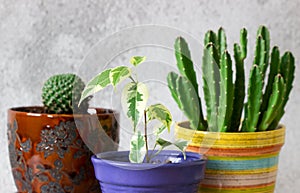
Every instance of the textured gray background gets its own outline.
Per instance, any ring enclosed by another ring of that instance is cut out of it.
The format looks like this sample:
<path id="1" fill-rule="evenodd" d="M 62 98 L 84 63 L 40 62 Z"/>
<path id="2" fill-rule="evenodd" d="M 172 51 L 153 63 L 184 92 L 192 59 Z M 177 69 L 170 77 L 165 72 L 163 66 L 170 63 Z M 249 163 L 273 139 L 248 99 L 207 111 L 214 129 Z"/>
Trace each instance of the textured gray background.
<path id="1" fill-rule="evenodd" d="M 281 50 L 290 50 L 295 54 L 297 64 L 300 57 L 300 1 L 294 0 L 289 1 L 279 0 L 255 0 L 251 1 L 203 0 L 199 1 L 193 0 L 153 0 L 149 1 L 141 0 L 120 0 L 116 1 L 104 0 L 69 1 L 65 0 L 58 1 L 48 0 L 41 1 L 29 0 L 0 0 L 0 89 L 1 93 L 0 112 L 0 122 L 1 126 L 0 135 L 0 192 L 15 192 L 14 185 L 10 170 L 7 148 L 6 131 L 6 111 L 9 107 L 40 104 L 40 89 L 44 80 L 51 75 L 58 73 L 73 72 L 84 72 L 82 61 L 91 48 L 100 40 L 125 28 L 146 24 L 158 24 L 173 27 L 190 34 L 201 42 L 204 32 L 209 29 L 216 29 L 222 25 L 226 30 L 230 44 L 237 40 L 240 27 L 246 27 L 249 31 L 249 40 L 251 44 L 249 54 L 253 53 L 254 34 L 261 23 L 267 25 L 271 31 L 272 45 L 276 44 L 280 46 Z M 276 188 L 276 192 L 281 193 L 285 192 L 290 193 L 299 191 L 300 185 L 300 154 L 299 147 L 300 129 L 299 131 L 300 98 L 296 96 L 300 94 L 299 78 L 300 68 L 297 68 L 295 84 L 285 115 L 282 121 L 287 127 L 286 143 L 281 153 L 280 162 L 280 169 Z M 99 51 L 108 54 L 114 46 L 109 45 Z M 201 50 L 193 50 L 193 55 L 201 54 Z M 158 55 L 146 50 L 148 55 Z M 127 136 L 123 134 L 121 144 Z M 247 60 L 249 66 L 252 60 Z M 92 75 L 96 71 L 89 71 Z M 103 102 L 103 105 L 110 105 Z"/>

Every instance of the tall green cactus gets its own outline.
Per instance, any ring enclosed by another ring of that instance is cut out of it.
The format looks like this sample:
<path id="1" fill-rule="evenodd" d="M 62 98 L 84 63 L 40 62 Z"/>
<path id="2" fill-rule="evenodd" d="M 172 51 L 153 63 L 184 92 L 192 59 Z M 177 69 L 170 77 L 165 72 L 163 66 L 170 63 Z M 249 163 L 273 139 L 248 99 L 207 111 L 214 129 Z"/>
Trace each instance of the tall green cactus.
<path id="1" fill-rule="evenodd" d="M 293 56 L 290 52 L 286 52 L 280 59 L 279 47 L 274 46 L 270 56 L 270 34 L 268 29 L 264 26 L 260 26 L 257 33 L 254 59 L 250 74 L 247 95 L 247 99 L 244 105 L 245 95 L 245 79 L 244 62 L 247 55 L 247 30 L 243 28 L 240 32 L 240 44 L 234 43 L 235 81 L 233 84 L 233 79 L 232 63 L 230 55 L 227 50 L 226 35 L 224 29 L 220 28 L 217 33 L 211 30 L 206 33 L 204 39 L 204 49 L 202 63 L 202 68 L 203 90 L 206 108 L 207 127 L 207 131 L 233 132 L 249 132 L 271 130 L 276 128 L 282 116 L 291 91 L 294 78 L 295 66 L 295 61 Z M 192 94 L 187 91 L 191 89 L 198 91 L 194 80 L 196 80 L 195 73 L 189 73 L 193 64 L 191 60 L 187 60 L 182 56 L 176 52 L 177 64 L 182 77 L 171 72 L 168 77 L 168 83 L 173 97 L 179 106 L 185 113 L 190 120 L 191 126 L 195 128 L 197 124 L 191 118 L 193 113 L 199 112 L 191 107 L 197 105 Z M 190 58 L 190 53 L 186 42 L 182 38 L 176 41 L 177 46 L 176 48 Z M 187 65 L 190 69 L 184 69 Z M 206 129 L 206 125 L 200 129 Z M 242 116 L 244 110 L 244 118 Z M 267 71 L 269 73 L 266 77 Z M 201 115 L 203 115 L 200 108 Z"/>

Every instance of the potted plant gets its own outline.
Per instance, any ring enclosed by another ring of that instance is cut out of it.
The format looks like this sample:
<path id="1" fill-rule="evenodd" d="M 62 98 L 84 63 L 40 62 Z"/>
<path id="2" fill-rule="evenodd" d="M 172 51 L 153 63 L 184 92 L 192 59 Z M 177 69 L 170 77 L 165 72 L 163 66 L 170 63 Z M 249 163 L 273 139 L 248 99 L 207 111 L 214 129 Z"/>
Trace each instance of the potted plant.
<path id="1" fill-rule="evenodd" d="M 94 179 L 93 167 L 90 158 L 94 152 L 99 152 L 104 148 L 97 143 L 99 137 L 108 136 L 117 144 L 119 139 L 118 128 L 118 114 L 112 110 L 100 108 L 93 108 L 96 112 L 92 114 L 88 113 L 88 100 L 87 98 L 78 109 L 78 104 L 81 93 L 85 85 L 79 77 L 73 74 L 61 74 L 50 77 L 45 83 L 43 87 L 42 97 L 44 106 L 15 107 L 8 110 L 8 129 L 9 153 L 12 171 L 18 192 L 34 192 L 38 193 L 47 192 L 100 192 L 99 184 Z M 87 139 L 91 141 L 99 148 L 96 149 L 92 146 L 88 146 L 84 143 Z"/>
<path id="2" fill-rule="evenodd" d="M 264 26 L 260 26 L 257 33 L 254 60 L 250 71 L 247 96 L 245 90 L 245 77 L 244 62 L 247 55 L 247 29 L 242 29 L 240 33 L 240 44 L 235 43 L 233 48 L 235 68 L 233 66 L 231 57 L 227 49 L 226 36 L 224 31 L 221 27 L 217 33 L 209 31 L 205 34 L 202 67 L 203 90 L 206 108 L 206 115 L 203 114 L 201 101 L 198 91 L 198 85 L 188 45 L 182 37 L 177 38 L 175 44 L 175 54 L 180 75 L 174 72 L 168 73 L 168 85 L 174 99 L 189 121 L 179 123 L 175 126 L 178 139 L 190 140 L 187 150 L 203 153 L 208 157 L 206 173 L 199 192 L 274 192 L 277 170 L 279 152 L 284 143 L 285 127 L 279 123 L 282 116 L 291 91 L 295 72 L 294 58 L 291 52 L 285 52 L 281 58 L 279 48 L 275 45 L 270 53 L 270 35 L 268 29 Z"/>
<path id="3" fill-rule="evenodd" d="M 131 81 L 124 86 L 121 99 L 124 111 L 132 123 L 133 127 L 133 135 L 130 144 L 130 151 L 108 152 L 98 154 L 93 156 L 92 159 L 96 176 L 100 183 L 102 191 L 109 193 L 120 192 L 156 192 L 160 193 L 173 192 L 197 192 L 198 185 L 204 174 L 205 161 L 202 156 L 196 153 L 184 153 L 187 142 L 183 141 L 176 141 L 172 143 L 160 137 L 161 133 L 166 130 L 170 131 L 172 120 L 172 116 L 168 109 L 162 104 L 155 104 L 147 107 L 148 90 L 145 84 L 138 81 L 133 72 L 134 69 L 126 66 L 118 66 L 104 70 L 89 82 L 82 93 L 81 101 L 85 100 L 90 95 L 101 90 L 106 87 L 111 85 L 115 87 L 126 79 Z M 159 125 L 155 130 L 155 144 L 152 150 L 149 149 L 148 136 L 148 123 L 154 120 L 158 121 Z M 145 57 L 135 56 L 130 61 L 133 66 L 137 66 L 145 61 Z M 173 143 L 180 151 L 162 150 Z M 144 121 L 142 130 L 137 126 L 142 118 Z"/>

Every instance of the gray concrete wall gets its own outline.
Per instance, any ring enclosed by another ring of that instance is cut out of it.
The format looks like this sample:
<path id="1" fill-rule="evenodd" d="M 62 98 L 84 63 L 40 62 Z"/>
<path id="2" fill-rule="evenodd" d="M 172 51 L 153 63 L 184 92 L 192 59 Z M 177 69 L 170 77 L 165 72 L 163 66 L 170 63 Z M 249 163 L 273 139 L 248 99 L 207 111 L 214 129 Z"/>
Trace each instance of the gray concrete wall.
<path id="1" fill-rule="evenodd" d="M 195 47 L 202 42 L 203 34 L 209 29 L 216 30 L 219 26 L 223 26 L 227 32 L 231 51 L 233 42 L 238 40 L 239 30 L 245 26 L 249 32 L 249 54 L 253 54 L 254 35 L 259 25 L 264 24 L 268 26 L 271 31 L 272 45 L 279 45 L 282 51 L 289 50 L 294 53 L 297 65 L 300 57 L 300 0 L 267 0 L 239 1 L 217 0 L 213 1 L 205 0 L 176 0 L 172 1 L 160 0 L 147 1 L 143 0 L 89 0 L 85 1 L 75 0 L 71 1 L 63 0 L 59 1 L 47 0 L 0 0 L 0 89 L 1 93 L 0 112 L 0 122 L 1 126 L 0 135 L 0 150 L 1 154 L 0 165 L 0 192 L 16 192 L 10 169 L 8 155 L 6 133 L 6 111 L 9 107 L 41 104 L 40 91 L 44 80 L 51 75 L 59 73 L 73 72 L 81 74 L 86 80 L 97 72 L 97 59 L 92 59 L 92 62 L 85 66 L 83 60 L 91 48 L 96 45 L 99 40 L 109 40 L 108 36 L 129 27 L 150 24 L 154 24 L 171 27 L 170 31 L 163 28 L 161 36 L 154 33 L 152 37 L 148 33 L 143 40 L 142 31 L 130 31 L 134 36 L 128 37 L 128 41 L 120 41 L 95 48 L 98 52 L 99 61 L 106 61 L 110 59 L 112 53 L 118 51 L 117 47 L 125 49 L 131 41 L 161 41 L 161 44 L 171 48 L 175 37 L 179 34 L 184 34 L 198 41 Z M 300 68 L 296 68 L 296 77 L 293 91 L 286 109 L 286 113 L 282 121 L 287 127 L 286 142 L 281 154 L 276 192 L 298 192 L 300 187 L 300 148 L 299 144 L 300 132 L 298 128 L 300 111 L 300 98 L 296 96 L 300 93 L 299 78 Z M 137 53 L 141 54 L 145 53 L 151 59 L 174 63 L 174 56 L 170 50 L 159 50 L 158 54 L 155 49 L 146 46 L 141 50 L 133 49 L 113 59 L 118 63 L 126 61 L 129 55 Z M 105 101 L 100 100 L 99 105 L 111 107 L 112 103 L 110 99 Z M 123 132 L 121 140 L 121 145 L 126 148 L 127 135 Z M 201 50 L 192 49 L 193 57 L 200 58 Z M 161 86 L 159 90 L 154 90 L 154 95 L 162 92 L 165 87 Z M 171 101 L 160 99 L 170 106 L 174 106 Z M 146 70 L 157 74 L 154 67 Z M 247 61 L 247 70 L 251 64 L 251 57 Z M 170 68 L 166 65 L 162 68 L 167 72 Z M 108 91 L 106 96 L 111 96 Z M 182 117 L 179 113 L 176 117 Z M 96 70 L 91 70 L 93 66 Z"/>

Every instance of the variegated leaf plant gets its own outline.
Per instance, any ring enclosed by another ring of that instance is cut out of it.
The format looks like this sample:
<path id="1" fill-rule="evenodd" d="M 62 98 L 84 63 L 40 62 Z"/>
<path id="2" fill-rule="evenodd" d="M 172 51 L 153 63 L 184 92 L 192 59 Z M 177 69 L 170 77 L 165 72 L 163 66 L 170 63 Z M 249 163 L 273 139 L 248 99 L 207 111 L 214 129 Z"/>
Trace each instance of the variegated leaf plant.
<path id="1" fill-rule="evenodd" d="M 143 83 L 135 79 L 132 75 L 134 69 L 126 66 L 118 66 L 118 67 L 106 69 L 89 81 L 82 93 L 79 104 L 86 98 L 100 91 L 109 85 L 116 86 L 125 80 L 130 80 L 125 86 L 122 92 L 121 100 L 122 104 L 122 107 L 133 126 L 133 135 L 131 139 L 129 159 L 132 163 L 137 163 L 148 162 L 167 146 L 173 145 L 177 147 L 183 154 L 185 156 L 184 150 L 188 143 L 184 141 L 177 141 L 173 143 L 159 137 L 162 132 L 166 130 L 170 131 L 172 120 L 172 116 L 169 110 L 163 104 L 155 104 L 147 107 L 148 94 L 149 95 L 147 86 Z M 148 146 L 147 125 L 151 120 L 156 120 L 160 122 L 160 126 L 154 131 L 156 139 L 156 143 L 153 149 L 155 153 L 151 154 L 150 155 Z M 146 60 L 146 57 L 140 56 L 135 56 L 130 59 L 130 63 L 135 67 L 142 63 Z M 139 131 L 137 127 L 143 117 L 144 119 L 144 135 Z"/>

